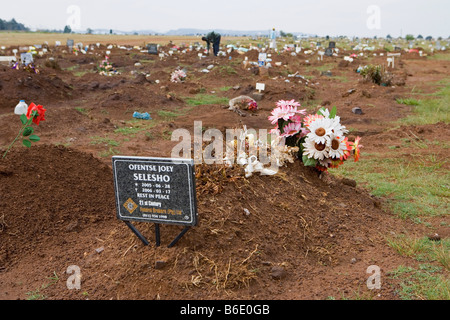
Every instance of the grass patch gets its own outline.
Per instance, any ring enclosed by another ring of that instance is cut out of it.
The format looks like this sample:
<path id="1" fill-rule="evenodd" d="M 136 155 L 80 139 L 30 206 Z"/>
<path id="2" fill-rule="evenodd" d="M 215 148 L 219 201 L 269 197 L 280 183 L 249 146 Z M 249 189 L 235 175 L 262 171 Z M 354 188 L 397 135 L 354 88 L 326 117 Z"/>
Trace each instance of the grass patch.
<path id="1" fill-rule="evenodd" d="M 237 71 L 231 66 L 227 65 L 225 66 L 220 66 L 218 69 L 218 70 L 220 74 L 235 75 L 237 74 Z"/>
<path id="2" fill-rule="evenodd" d="M 431 60 L 437 60 L 446 61 L 450 61 L 450 54 L 438 53 L 431 56 L 428 56 L 428 59 Z"/>
<path id="3" fill-rule="evenodd" d="M 115 140 L 103 137 L 95 136 L 96 137 L 91 137 L 91 142 L 90 144 L 94 145 L 103 144 L 106 146 L 118 147 L 121 144 Z"/>
<path id="4" fill-rule="evenodd" d="M 154 120 L 147 120 L 133 119 L 131 120 L 126 122 L 126 124 L 124 127 L 114 130 L 114 134 L 115 133 L 127 136 L 132 136 L 132 137 L 141 132 L 149 130 L 154 127 L 158 124 L 158 122 Z"/>
<path id="5" fill-rule="evenodd" d="M 448 214 L 450 191 L 448 184 L 450 180 L 450 173 L 441 167 L 446 160 L 442 160 L 439 156 L 435 156 L 435 161 L 431 163 L 432 157 L 414 155 L 409 159 L 391 158 L 389 154 L 370 154 L 362 153 L 361 160 L 357 163 L 349 161 L 338 169 L 329 170 L 330 172 L 339 176 L 349 177 L 365 185 L 374 195 L 387 198 L 390 208 L 400 217 L 404 219 L 411 219 L 420 223 L 420 216 L 442 216 Z"/>
<path id="6" fill-rule="evenodd" d="M 47 278 L 51 281 L 47 283 L 42 285 L 41 288 L 26 293 L 27 297 L 26 301 L 27 300 L 43 300 L 46 298 L 44 294 L 41 293 L 41 290 L 44 290 L 51 286 L 55 284 L 59 281 L 59 277 L 57 275 L 55 271 L 53 274 L 53 276 Z"/>
<path id="7" fill-rule="evenodd" d="M 406 118 L 399 121 L 400 124 L 413 125 L 434 124 L 440 122 L 450 123 L 450 81 L 447 79 L 442 81 L 444 87 L 436 93 L 430 96 L 430 98 L 420 100 L 410 99 L 404 99 L 404 101 L 410 102 L 418 102 L 414 106 L 414 114 L 409 116 Z"/>
<path id="8" fill-rule="evenodd" d="M 88 113 L 86 109 L 81 107 L 75 107 L 75 110 L 79 112 L 79 113 L 83 115 L 87 115 Z"/>
<path id="9" fill-rule="evenodd" d="M 233 88 L 230 86 L 224 86 L 226 87 L 222 87 L 218 89 L 218 90 L 222 92 L 226 92 L 230 90 L 231 89 Z"/>
<path id="10" fill-rule="evenodd" d="M 227 105 L 229 101 L 228 98 L 215 96 L 216 95 L 202 94 L 197 94 L 196 96 L 187 98 L 185 99 L 186 103 L 190 106 L 213 105 L 218 104 L 225 104 Z"/>
<path id="11" fill-rule="evenodd" d="M 404 235 L 401 235 L 394 238 L 387 239 L 388 245 L 398 253 L 403 256 L 410 257 L 422 262 L 432 262 L 437 261 L 448 271 L 450 271 L 450 239 L 445 239 L 438 241 L 432 241 L 426 237 L 422 238 L 410 238 Z"/>
<path id="12" fill-rule="evenodd" d="M 90 144 L 95 145 L 103 145 L 107 148 L 106 149 L 105 151 L 99 153 L 100 158 L 101 157 L 107 157 L 112 156 L 118 154 L 118 151 L 114 148 L 120 146 L 120 144 L 118 141 L 104 137 L 100 137 L 96 136 L 95 137 L 91 137 L 91 141 Z"/>
<path id="13" fill-rule="evenodd" d="M 157 112 L 158 116 L 162 118 L 163 121 L 170 121 L 176 119 L 177 117 L 182 115 L 183 114 L 176 113 L 171 111 L 161 110 Z"/>
<path id="14" fill-rule="evenodd" d="M 408 105 L 412 105 L 416 106 L 420 104 L 420 101 L 419 101 L 415 99 L 407 98 L 409 99 L 396 99 L 396 102 L 400 104 Z"/>
<path id="15" fill-rule="evenodd" d="M 74 76 L 79 77 L 85 76 L 84 75 L 89 73 L 93 73 L 93 71 L 87 70 L 83 71 L 78 71 L 73 73 Z"/>
<path id="16" fill-rule="evenodd" d="M 443 269 L 427 264 L 422 264 L 416 269 L 410 267 L 400 266 L 393 271 L 389 272 L 388 276 L 391 278 L 400 280 L 400 286 L 399 295 L 401 299 L 406 300 L 450 300 L 450 280 L 446 278 L 439 273 Z"/>

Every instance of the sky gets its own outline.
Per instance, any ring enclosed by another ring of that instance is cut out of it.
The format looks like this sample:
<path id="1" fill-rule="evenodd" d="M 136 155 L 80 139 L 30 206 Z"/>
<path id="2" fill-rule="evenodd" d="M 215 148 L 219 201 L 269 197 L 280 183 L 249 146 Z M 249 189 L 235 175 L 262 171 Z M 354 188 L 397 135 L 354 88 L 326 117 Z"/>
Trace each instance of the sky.
<path id="1" fill-rule="evenodd" d="M 124 31 L 149 30 L 162 33 L 170 30 L 182 28 L 241 30 L 250 31 L 275 29 L 279 31 L 334 36 L 344 35 L 348 36 L 369 37 L 377 36 L 384 37 L 389 34 L 393 37 L 405 36 L 407 34 L 448 38 L 450 34 L 450 0 L 315 0 L 224 0 L 220 1 L 204 0 L 32 0 L 1 0 L 0 18 L 4 20 L 14 19 L 30 28 L 63 30 L 65 25 L 71 25 L 73 30 L 102 29 L 110 29 Z"/>

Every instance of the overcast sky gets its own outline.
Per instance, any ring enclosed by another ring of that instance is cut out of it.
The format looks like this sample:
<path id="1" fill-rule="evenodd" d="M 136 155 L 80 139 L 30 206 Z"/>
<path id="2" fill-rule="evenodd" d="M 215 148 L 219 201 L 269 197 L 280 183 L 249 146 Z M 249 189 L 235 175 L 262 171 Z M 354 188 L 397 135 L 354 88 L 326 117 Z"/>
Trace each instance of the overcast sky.
<path id="1" fill-rule="evenodd" d="M 143 30 L 152 30 L 159 32 L 182 28 L 243 30 L 268 30 L 272 28 L 286 32 L 300 32 L 322 36 L 328 35 L 333 36 L 341 35 L 354 36 L 385 36 L 389 34 L 394 37 L 408 34 L 437 37 L 441 36 L 447 38 L 450 34 L 450 0 L 444 0 L 306 0 L 224 0 L 220 1 L 208 0 L 37 0 L 1 0 L 3 4 L 0 11 L 0 19 L 9 20 L 13 18 L 31 28 L 57 29 L 62 30 L 65 25 L 78 25 L 80 30 L 93 29 L 109 29 L 126 31 Z"/>

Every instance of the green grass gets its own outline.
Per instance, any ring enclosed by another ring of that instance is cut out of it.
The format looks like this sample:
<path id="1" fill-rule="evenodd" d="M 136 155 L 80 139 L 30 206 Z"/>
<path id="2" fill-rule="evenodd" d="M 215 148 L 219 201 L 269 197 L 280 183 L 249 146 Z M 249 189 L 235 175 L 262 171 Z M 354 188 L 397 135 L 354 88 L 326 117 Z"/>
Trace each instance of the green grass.
<path id="1" fill-rule="evenodd" d="M 77 77 L 81 77 L 84 76 L 84 75 L 89 73 L 93 73 L 93 71 L 87 70 L 83 71 L 74 72 L 73 75 Z"/>
<path id="2" fill-rule="evenodd" d="M 193 97 L 185 98 L 186 103 L 190 106 L 212 105 L 219 104 L 223 104 L 228 105 L 229 100 L 227 99 L 229 98 L 214 96 L 216 95 L 202 94 L 197 94 L 197 95 Z"/>
<path id="3" fill-rule="evenodd" d="M 173 112 L 171 111 L 161 110 L 157 112 L 158 116 L 164 121 L 169 121 L 173 120 L 182 115 L 183 114 Z"/>
<path id="4" fill-rule="evenodd" d="M 219 66 L 218 68 L 218 72 L 221 74 L 232 75 L 236 75 L 237 73 L 237 72 L 234 67 L 227 65 L 223 65 L 225 66 Z"/>
<path id="5" fill-rule="evenodd" d="M 75 110 L 84 115 L 88 115 L 86 114 L 88 113 L 86 109 L 81 107 L 75 107 Z"/>
<path id="6" fill-rule="evenodd" d="M 158 121 L 152 120 L 147 120 L 133 119 L 129 121 L 127 121 L 125 126 L 114 130 L 114 133 L 132 137 L 141 132 L 149 130 L 156 126 L 158 123 Z"/>
<path id="7" fill-rule="evenodd" d="M 118 150 L 114 148 L 120 146 L 120 144 L 118 141 L 104 137 L 94 136 L 96 137 L 91 137 L 91 141 L 90 144 L 95 145 L 104 145 L 106 148 L 106 150 L 99 153 L 100 158 L 101 157 L 107 157 L 112 156 L 118 154 Z"/>
<path id="8" fill-rule="evenodd" d="M 431 56 L 428 56 L 428 59 L 431 60 L 435 60 L 450 61 L 450 54 L 438 53 Z"/>
<path id="9" fill-rule="evenodd" d="M 400 266 L 396 269 L 388 273 L 388 276 L 392 279 L 398 279 L 400 282 L 400 289 L 398 293 L 402 300 L 450 300 L 450 280 L 440 274 L 442 268 L 433 266 L 429 264 L 422 264 L 416 269 L 410 267 Z"/>
<path id="10" fill-rule="evenodd" d="M 118 141 L 104 137 L 94 136 L 95 137 L 91 137 L 91 141 L 90 144 L 95 145 L 102 144 L 108 146 L 117 147 L 121 144 Z"/>
<path id="11" fill-rule="evenodd" d="M 441 81 L 443 87 L 436 93 L 429 96 L 430 98 L 420 100 L 410 99 L 404 99 L 400 101 L 413 103 L 414 107 L 413 114 L 404 119 L 400 119 L 399 124 L 414 125 L 419 125 L 432 124 L 440 122 L 449 123 L 450 121 L 450 82 L 448 78 Z"/>
<path id="12" fill-rule="evenodd" d="M 443 165 L 447 160 L 442 158 L 438 155 L 425 157 L 418 155 L 405 159 L 394 158 L 387 154 L 369 154 L 362 152 L 360 161 L 356 163 L 350 160 L 338 169 L 329 170 L 334 174 L 354 179 L 366 187 L 376 196 L 387 198 L 391 210 L 400 217 L 404 219 L 408 218 L 420 223 L 421 216 L 442 216 L 448 214 L 449 208 L 450 186 L 449 188 L 450 173 L 443 169 Z"/>
<path id="13" fill-rule="evenodd" d="M 42 292 L 41 294 L 41 290 L 44 290 L 51 286 L 55 284 L 59 281 L 59 277 L 57 276 L 56 272 L 53 272 L 53 276 L 47 278 L 51 281 L 47 283 L 42 285 L 40 288 L 26 293 L 27 297 L 26 301 L 27 300 L 42 300 L 46 299 L 46 297 Z"/>
<path id="14" fill-rule="evenodd" d="M 222 87 L 218 89 L 218 90 L 222 92 L 226 92 L 230 90 L 231 89 L 233 88 L 230 86 L 224 86 L 226 87 Z"/>
<path id="15" fill-rule="evenodd" d="M 396 102 L 400 104 L 410 105 L 414 105 L 416 106 L 420 104 L 420 101 L 419 101 L 415 99 L 407 98 L 409 99 L 396 99 Z"/>
<path id="16" fill-rule="evenodd" d="M 418 238 L 411 238 L 404 235 L 401 235 L 387 239 L 388 245 L 401 255 L 406 257 L 410 257 L 422 262 L 437 262 L 448 271 L 450 271 L 450 239 L 442 239 L 439 241 L 431 241 L 428 237 Z"/>

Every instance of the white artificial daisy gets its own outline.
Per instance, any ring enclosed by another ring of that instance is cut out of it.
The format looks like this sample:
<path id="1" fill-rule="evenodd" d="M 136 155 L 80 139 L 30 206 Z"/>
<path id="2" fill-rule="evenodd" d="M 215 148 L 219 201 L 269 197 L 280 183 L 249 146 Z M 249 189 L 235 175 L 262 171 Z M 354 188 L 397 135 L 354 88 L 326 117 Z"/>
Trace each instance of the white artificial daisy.
<path id="1" fill-rule="evenodd" d="M 343 135 L 348 133 L 349 131 L 346 129 L 347 128 L 340 123 L 340 118 L 339 116 L 335 116 L 335 118 L 331 119 L 332 121 L 332 127 L 333 127 L 332 131 L 333 135 L 338 136 L 343 136 Z"/>
<path id="2" fill-rule="evenodd" d="M 310 123 L 309 127 L 310 133 L 308 133 L 307 137 L 313 140 L 315 143 L 326 144 L 329 139 L 330 135 L 332 134 L 333 126 L 333 119 L 323 118 L 319 118 L 321 119 L 317 119 Z"/>
<path id="3" fill-rule="evenodd" d="M 329 118 L 330 117 L 330 113 L 328 109 L 326 108 L 325 108 L 321 110 L 321 114 L 326 118 Z"/>
<path id="4" fill-rule="evenodd" d="M 338 159 L 345 155 L 344 154 L 345 150 L 347 150 L 347 146 L 345 142 L 345 139 L 341 136 L 332 135 L 330 140 L 329 143 L 329 157 L 331 158 Z"/>
<path id="5" fill-rule="evenodd" d="M 313 158 L 317 160 L 324 160 L 324 159 L 329 157 L 329 151 L 330 147 L 325 143 L 317 142 L 313 139 L 308 137 L 306 137 L 305 141 L 303 144 L 304 148 L 303 155 L 305 155 L 309 157 L 309 158 Z"/>

